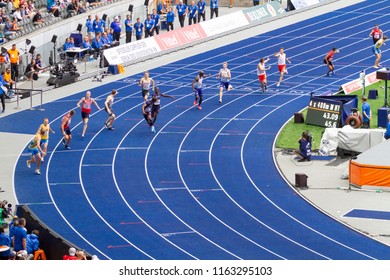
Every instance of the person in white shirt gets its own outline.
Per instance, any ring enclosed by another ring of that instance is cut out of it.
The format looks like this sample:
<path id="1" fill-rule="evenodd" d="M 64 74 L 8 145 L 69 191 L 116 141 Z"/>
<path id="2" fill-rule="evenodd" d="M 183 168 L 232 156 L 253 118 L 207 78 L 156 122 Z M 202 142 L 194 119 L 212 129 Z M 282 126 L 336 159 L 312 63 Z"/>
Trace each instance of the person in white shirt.
<path id="1" fill-rule="evenodd" d="M 290 63 L 292 62 L 287 58 L 285 53 L 284 52 L 284 48 L 280 48 L 280 49 L 279 53 L 274 53 L 274 56 L 278 58 L 278 69 L 280 73 L 280 77 L 278 83 L 277 82 L 277 87 L 279 87 L 281 82 L 283 78 L 284 73 L 286 73 L 287 75 L 286 61 Z"/>

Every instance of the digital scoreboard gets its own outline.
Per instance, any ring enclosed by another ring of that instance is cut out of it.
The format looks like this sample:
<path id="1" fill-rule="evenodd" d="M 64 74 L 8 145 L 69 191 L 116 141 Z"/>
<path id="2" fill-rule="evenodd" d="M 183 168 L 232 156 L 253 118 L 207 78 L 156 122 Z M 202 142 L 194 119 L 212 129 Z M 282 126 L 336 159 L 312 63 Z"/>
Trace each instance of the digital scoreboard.
<path id="1" fill-rule="evenodd" d="M 306 123 L 308 124 L 320 126 L 325 127 L 334 128 L 338 127 L 342 114 L 342 110 L 343 104 L 341 101 L 333 100 L 326 99 L 318 97 L 311 97 L 308 107 L 306 118 Z"/>

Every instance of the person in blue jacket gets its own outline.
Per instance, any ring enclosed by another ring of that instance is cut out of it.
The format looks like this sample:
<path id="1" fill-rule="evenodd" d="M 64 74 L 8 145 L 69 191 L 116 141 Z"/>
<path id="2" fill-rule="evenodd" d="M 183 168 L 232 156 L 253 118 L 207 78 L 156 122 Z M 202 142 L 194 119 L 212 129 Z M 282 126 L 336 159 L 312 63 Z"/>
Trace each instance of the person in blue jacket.
<path id="1" fill-rule="evenodd" d="M 97 14 L 95 16 L 95 20 L 93 22 L 93 26 L 95 34 L 96 35 L 98 33 L 102 33 L 105 27 L 106 27 L 106 23 L 102 19 L 101 20 Z"/>
<path id="2" fill-rule="evenodd" d="M 154 28 L 154 23 L 155 23 L 153 19 L 152 20 L 150 13 L 149 15 L 148 13 L 147 18 L 144 23 L 145 29 L 145 38 L 151 37 L 153 36 Z"/>
<path id="3" fill-rule="evenodd" d="M 133 25 L 132 21 L 131 16 L 129 13 L 126 17 L 126 20 L 124 21 L 126 37 L 125 43 L 130 43 L 132 38 L 133 29 Z"/>
<path id="4" fill-rule="evenodd" d="M 303 132 L 301 137 L 298 142 L 299 144 L 299 151 L 295 151 L 294 153 L 300 158 L 298 161 L 299 162 L 310 161 L 311 159 L 311 137 L 309 132 L 308 131 L 304 131 L 306 132 Z"/>
<path id="5" fill-rule="evenodd" d="M 118 42 L 118 46 L 120 42 L 121 28 L 121 24 L 118 16 L 115 16 L 113 22 L 111 22 L 110 27 L 113 31 L 113 41 L 114 41 Z"/>
<path id="6" fill-rule="evenodd" d="M 218 8 L 219 10 L 218 0 L 210 0 L 210 20 L 211 18 L 212 20 L 214 13 L 217 18 L 218 16 Z"/>
<path id="7" fill-rule="evenodd" d="M 198 7 L 199 6 L 195 5 L 195 1 L 192 1 L 190 6 L 188 6 L 188 10 L 189 16 L 188 15 L 189 21 L 189 25 L 192 25 L 192 23 L 196 24 L 197 22 L 197 15 L 198 17 L 197 13 Z"/>
<path id="8" fill-rule="evenodd" d="M 92 42 L 92 48 L 98 53 L 99 53 L 103 46 L 103 43 L 100 36 L 101 36 L 99 32 L 95 37 Z"/>
<path id="9" fill-rule="evenodd" d="M 137 18 L 136 23 L 134 25 L 135 32 L 136 38 L 136 40 L 138 40 L 142 39 L 142 35 L 144 26 L 143 23 L 142 23 L 140 18 Z"/>
<path id="10" fill-rule="evenodd" d="M 184 23 L 186 15 L 187 10 L 187 6 L 185 4 L 184 5 L 182 0 L 179 0 L 179 2 L 177 6 L 176 7 L 177 15 L 179 19 L 180 26 L 183 27 L 184 27 Z"/>
<path id="11" fill-rule="evenodd" d="M 205 10 L 206 4 L 205 0 L 199 0 L 198 5 L 197 3 L 198 9 L 198 21 L 199 23 L 201 18 L 202 18 L 204 22 L 205 20 L 205 16 L 206 12 Z"/>
<path id="12" fill-rule="evenodd" d="M 384 135 L 384 138 L 387 139 L 385 140 L 390 139 L 390 113 L 388 116 L 388 121 L 386 131 Z"/>
<path id="13" fill-rule="evenodd" d="M 158 35 L 160 30 L 160 15 L 158 14 L 156 9 L 153 9 L 153 11 L 151 15 L 151 19 L 154 20 L 154 30 L 156 33 L 156 35 Z"/>
<path id="14" fill-rule="evenodd" d="M 93 39 L 94 30 L 93 26 L 93 22 L 91 18 L 91 15 L 88 15 L 88 18 L 86 20 L 85 27 L 86 25 L 87 33 L 90 39 Z"/>
<path id="15" fill-rule="evenodd" d="M 174 30 L 174 23 L 175 15 L 172 8 L 170 7 L 169 6 L 166 18 L 167 27 L 167 31 Z"/>
<path id="16" fill-rule="evenodd" d="M 33 230 L 32 233 L 27 235 L 26 248 L 28 254 L 31 255 L 32 255 L 31 259 L 36 251 L 39 249 L 39 231 L 37 230 Z"/>
<path id="17" fill-rule="evenodd" d="M 11 243 L 11 239 L 6 233 L 5 235 L 4 227 L 0 226 L 0 246 L 7 246 L 8 248 L 8 250 L 1 252 L 0 253 L 0 260 L 8 260 L 10 256 L 11 250 L 10 252 Z"/>

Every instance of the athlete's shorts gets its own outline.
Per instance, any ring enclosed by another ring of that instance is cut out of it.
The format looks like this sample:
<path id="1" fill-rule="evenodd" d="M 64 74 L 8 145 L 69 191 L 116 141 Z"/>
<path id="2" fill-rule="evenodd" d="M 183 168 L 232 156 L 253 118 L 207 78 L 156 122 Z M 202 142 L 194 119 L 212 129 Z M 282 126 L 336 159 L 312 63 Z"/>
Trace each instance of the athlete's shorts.
<path id="1" fill-rule="evenodd" d="M 82 111 L 81 113 L 82 119 L 86 119 L 89 118 L 90 114 Z"/>
<path id="2" fill-rule="evenodd" d="M 71 131 L 69 127 L 65 129 L 64 130 L 65 134 L 67 135 L 71 135 Z"/>
<path id="3" fill-rule="evenodd" d="M 160 105 L 152 105 L 151 112 L 152 115 L 156 113 L 159 113 L 160 109 Z"/>
<path id="4" fill-rule="evenodd" d="M 145 96 L 148 96 L 150 92 L 150 90 L 147 90 L 143 89 L 142 92 L 142 97 L 145 98 Z"/>
<path id="5" fill-rule="evenodd" d="M 376 54 L 381 54 L 381 50 L 377 48 L 374 46 L 372 48 L 373 53 Z"/>
<path id="6" fill-rule="evenodd" d="M 28 152 L 32 155 L 31 156 L 37 155 L 35 154 L 39 154 L 39 151 L 37 147 L 35 148 L 30 149 L 32 148 L 28 148 Z"/>
<path id="7" fill-rule="evenodd" d="M 105 108 L 106 113 L 110 116 L 112 116 L 114 113 L 115 112 L 111 109 L 110 108 L 111 113 L 108 113 L 107 108 Z"/>
<path id="8" fill-rule="evenodd" d="M 203 97 L 203 93 L 202 88 L 195 88 L 195 96 L 198 97 Z"/>
<path id="9" fill-rule="evenodd" d="M 266 82 L 266 74 L 261 74 L 263 75 L 259 75 L 258 78 L 261 83 Z"/>
<path id="10" fill-rule="evenodd" d="M 280 73 L 285 72 L 286 68 L 286 65 L 284 64 L 282 65 L 278 65 L 278 68 L 279 72 L 282 72 Z"/>
<path id="11" fill-rule="evenodd" d="M 227 91 L 228 90 L 230 83 L 228 82 L 220 82 L 220 87 L 224 87 Z"/>
<path id="12" fill-rule="evenodd" d="M 40 142 L 40 144 L 44 144 L 49 142 L 49 139 L 41 139 Z"/>
<path id="13" fill-rule="evenodd" d="M 327 65 L 333 66 L 333 65 L 332 61 L 328 61 L 325 59 L 323 60 L 324 64 L 329 64 Z"/>

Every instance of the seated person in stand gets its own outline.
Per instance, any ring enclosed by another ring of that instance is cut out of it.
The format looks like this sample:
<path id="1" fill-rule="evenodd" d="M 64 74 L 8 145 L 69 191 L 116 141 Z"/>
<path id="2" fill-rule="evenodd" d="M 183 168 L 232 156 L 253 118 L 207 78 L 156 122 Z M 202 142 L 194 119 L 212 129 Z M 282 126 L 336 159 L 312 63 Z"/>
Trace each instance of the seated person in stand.
<path id="1" fill-rule="evenodd" d="M 114 46 L 118 46 L 119 44 L 119 42 L 114 39 L 114 31 L 111 27 L 107 36 L 110 42 L 111 42 L 111 46 L 113 47 Z"/>
<path id="2" fill-rule="evenodd" d="M 70 38 L 66 38 L 66 40 L 63 46 L 63 50 L 65 51 L 70 49 Z"/>
<path id="3" fill-rule="evenodd" d="M 310 161 L 311 159 L 311 136 L 309 132 L 307 131 L 302 133 L 302 137 L 300 138 L 298 142 L 299 144 L 299 151 L 294 151 L 294 152 L 300 159 L 297 161 L 299 162 Z"/>
<path id="4" fill-rule="evenodd" d="M 15 80 L 14 82 L 11 78 L 11 71 L 10 67 L 7 67 L 4 73 L 3 74 L 3 78 L 4 82 L 3 84 L 9 89 L 11 89 L 13 84 L 15 84 Z"/>
<path id="5" fill-rule="evenodd" d="M 42 24 L 46 21 L 42 18 L 42 16 L 39 9 L 38 9 L 32 20 L 33 24 L 36 25 Z"/>

